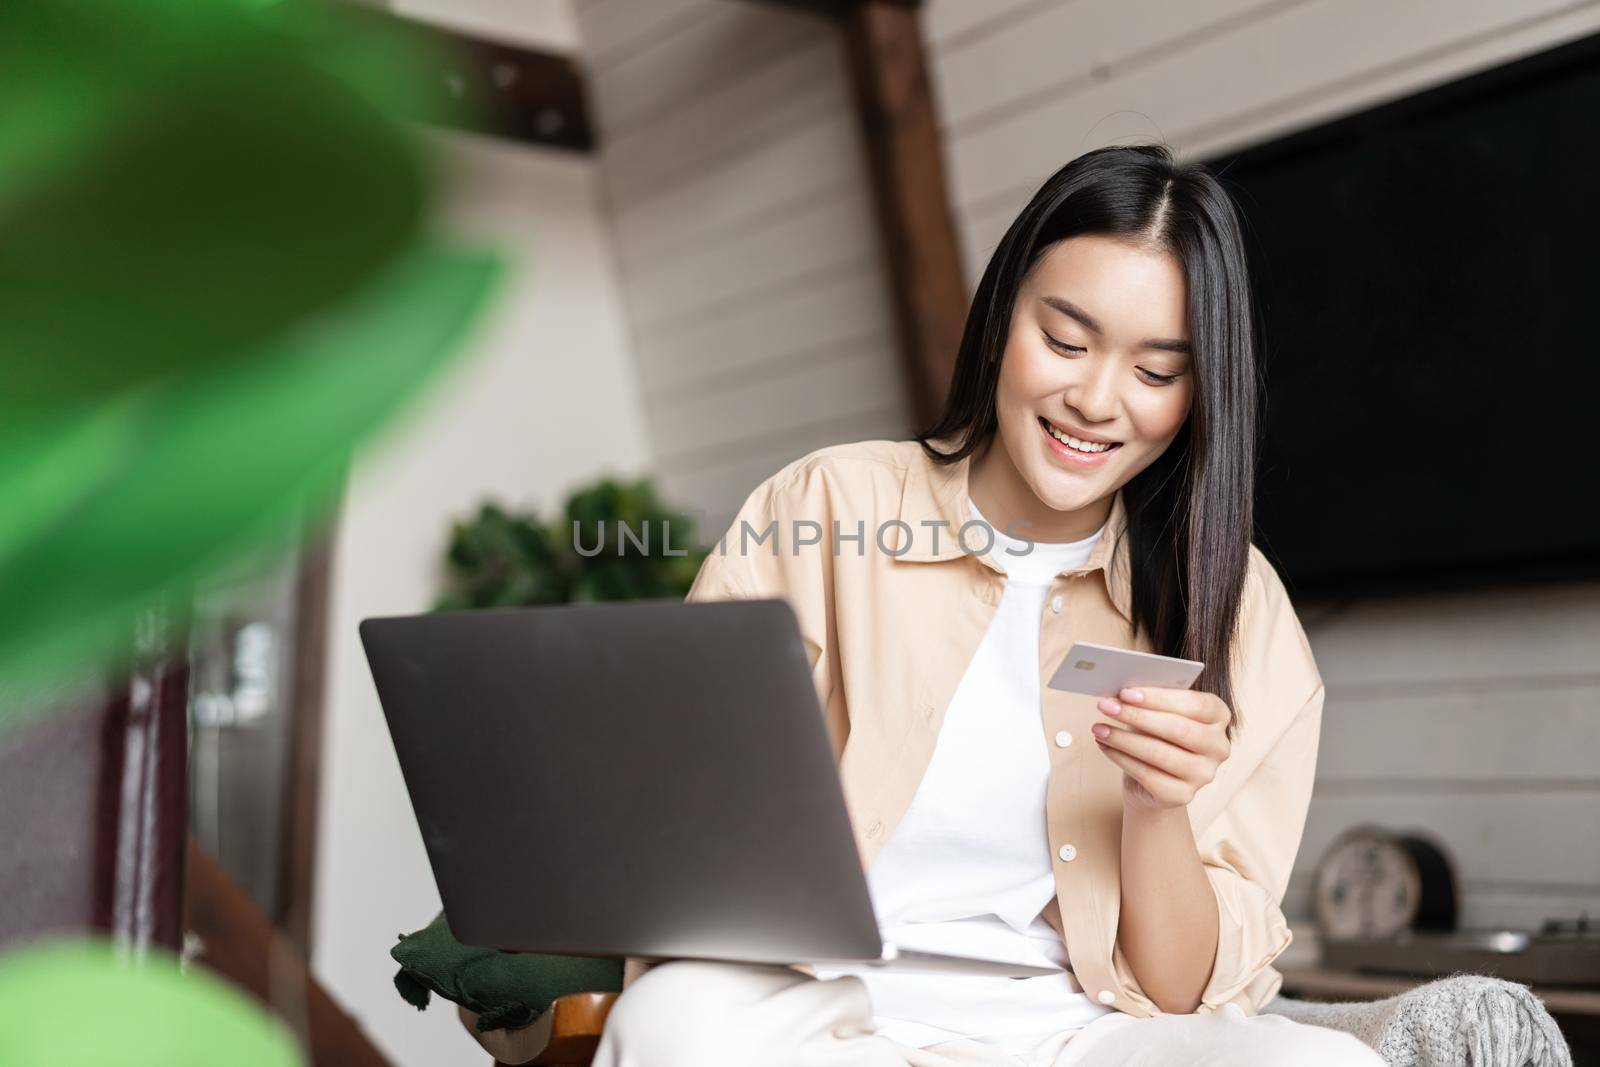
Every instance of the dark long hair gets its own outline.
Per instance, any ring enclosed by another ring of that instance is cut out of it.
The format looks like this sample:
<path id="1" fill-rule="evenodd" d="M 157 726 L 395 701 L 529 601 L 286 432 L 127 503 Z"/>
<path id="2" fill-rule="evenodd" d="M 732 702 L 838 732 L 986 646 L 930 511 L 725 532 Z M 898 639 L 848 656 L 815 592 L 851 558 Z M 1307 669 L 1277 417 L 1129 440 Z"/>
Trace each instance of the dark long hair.
<path id="1" fill-rule="evenodd" d="M 1164 144 L 1100 148 L 1073 159 L 1047 180 L 1007 230 L 984 271 L 966 321 L 950 392 L 942 416 L 918 440 L 934 460 L 951 464 L 987 447 L 997 431 L 996 393 L 1018 288 L 1036 263 L 1056 242 L 1079 235 L 1107 236 L 1171 252 L 1181 264 L 1186 278 L 1194 390 L 1191 413 L 1164 454 L 1122 487 L 1127 514 L 1134 627 L 1148 635 L 1156 652 L 1204 661 L 1207 665 L 1195 687 L 1215 693 L 1233 708 L 1234 640 L 1249 565 L 1258 426 L 1259 381 L 1256 357 L 1255 310 L 1240 226 L 1232 200 L 1210 171 L 1198 163 L 1178 163 Z M 955 451 L 942 452 L 931 443 L 937 438 L 957 441 Z M 1241 721 L 1236 708 L 1228 736 L 1233 737 Z"/>

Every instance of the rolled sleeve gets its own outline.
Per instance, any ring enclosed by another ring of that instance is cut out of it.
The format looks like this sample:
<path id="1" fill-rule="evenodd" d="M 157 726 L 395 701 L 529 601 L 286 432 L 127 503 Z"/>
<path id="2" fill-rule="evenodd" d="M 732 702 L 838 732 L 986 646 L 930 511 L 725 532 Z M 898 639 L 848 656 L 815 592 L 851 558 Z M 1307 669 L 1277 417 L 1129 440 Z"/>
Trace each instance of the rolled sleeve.
<path id="1" fill-rule="evenodd" d="M 1281 986 L 1281 976 L 1269 967 L 1293 940 L 1282 906 L 1309 809 L 1325 690 L 1320 684 L 1300 708 L 1288 732 L 1235 795 L 1226 812 L 1196 842 L 1219 908 L 1219 935 L 1216 959 L 1211 977 L 1201 995 L 1201 1011 L 1212 1011 L 1242 996 L 1247 1013 L 1256 1014 Z"/>
<path id="2" fill-rule="evenodd" d="M 1217 903 L 1219 925 L 1216 958 L 1196 1012 L 1211 1013 L 1228 1003 L 1237 1003 L 1247 1014 L 1257 1014 L 1282 986 L 1282 977 L 1271 965 L 1293 941 L 1282 906 L 1303 836 L 1314 786 L 1325 693 L 1309 644 L 1278 574 L 1252 545 L 1252 566 L 1240 623 L 1234 705 L 1240 716 L 1239 732 L 1228 760 L 1189 806 L 1197 850 Z"/>

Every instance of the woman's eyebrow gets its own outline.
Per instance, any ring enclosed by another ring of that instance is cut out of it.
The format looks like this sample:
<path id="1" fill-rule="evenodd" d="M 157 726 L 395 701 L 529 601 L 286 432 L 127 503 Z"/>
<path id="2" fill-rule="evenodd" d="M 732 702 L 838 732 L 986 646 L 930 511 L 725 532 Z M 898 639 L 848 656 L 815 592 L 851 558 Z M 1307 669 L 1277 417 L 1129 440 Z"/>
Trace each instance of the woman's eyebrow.
<path id="1" fill-rule="evenodd" d="M 1103 332 L 1102 327 L 1096 319 L 1080 307 L 1061 297 L 1046 295 L 1040 297 L 1041 302 L 1074 319 L 1092 332 L 1099 334 Z M 1141 347 L 1168 351 L 1188 355 L 1192 354 L 1191 345 L 1186 340 L 1166 338 L 1147 338 L 1140 342 Z"/>

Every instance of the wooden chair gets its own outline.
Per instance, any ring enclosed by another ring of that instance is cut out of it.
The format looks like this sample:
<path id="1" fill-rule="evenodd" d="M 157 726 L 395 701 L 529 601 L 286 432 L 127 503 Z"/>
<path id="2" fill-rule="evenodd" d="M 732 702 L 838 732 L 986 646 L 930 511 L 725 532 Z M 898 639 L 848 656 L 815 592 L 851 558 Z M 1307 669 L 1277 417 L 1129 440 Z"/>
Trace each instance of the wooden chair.
<path id="1" fill-rule="evenodd" d="M 529 1025 L 513 1031 L 497 1030 L 485 1033 L 475 1030 L 477 1015 L 464 1007 L 457 1007 L 461 1020 L 486 1051 L 495 1057 L 496 1063 L 510 1067 L 527 1064 L 543 1067 L 587 1067 L 592 1061 L 606 1018 L 620 993 L 578 993 L 561 997 Z"/>

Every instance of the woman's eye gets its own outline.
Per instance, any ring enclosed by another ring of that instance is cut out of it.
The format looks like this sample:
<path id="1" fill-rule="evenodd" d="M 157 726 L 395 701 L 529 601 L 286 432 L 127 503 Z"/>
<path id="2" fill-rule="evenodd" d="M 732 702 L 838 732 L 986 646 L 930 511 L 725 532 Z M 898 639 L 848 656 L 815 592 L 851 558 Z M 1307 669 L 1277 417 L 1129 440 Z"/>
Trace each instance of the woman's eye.
<path id="1" fill-rule="evenodd" d="M 1069 344 L 1058 339 L 1048 333 L 1042 331 L 1046 344 L 1057 351 L 1075 353 L 1087 352 L 1086 348 Z M 1152 384 L 1163 386 L 1170 385 L 1180 378 L 1182 374 L 1163 375 L 1141 369 L 1141 373 L 1145 375 Z"/>
<path id="2" fill-rule="evenodd" d="M 1051 347 L 1059 351 L 1079 353 L 1086 352 L 1085 348 L 1071 345 L 1059 340 L 1048 333 L 1044 331 L 1043 335 L 1045 342 Z"/>

